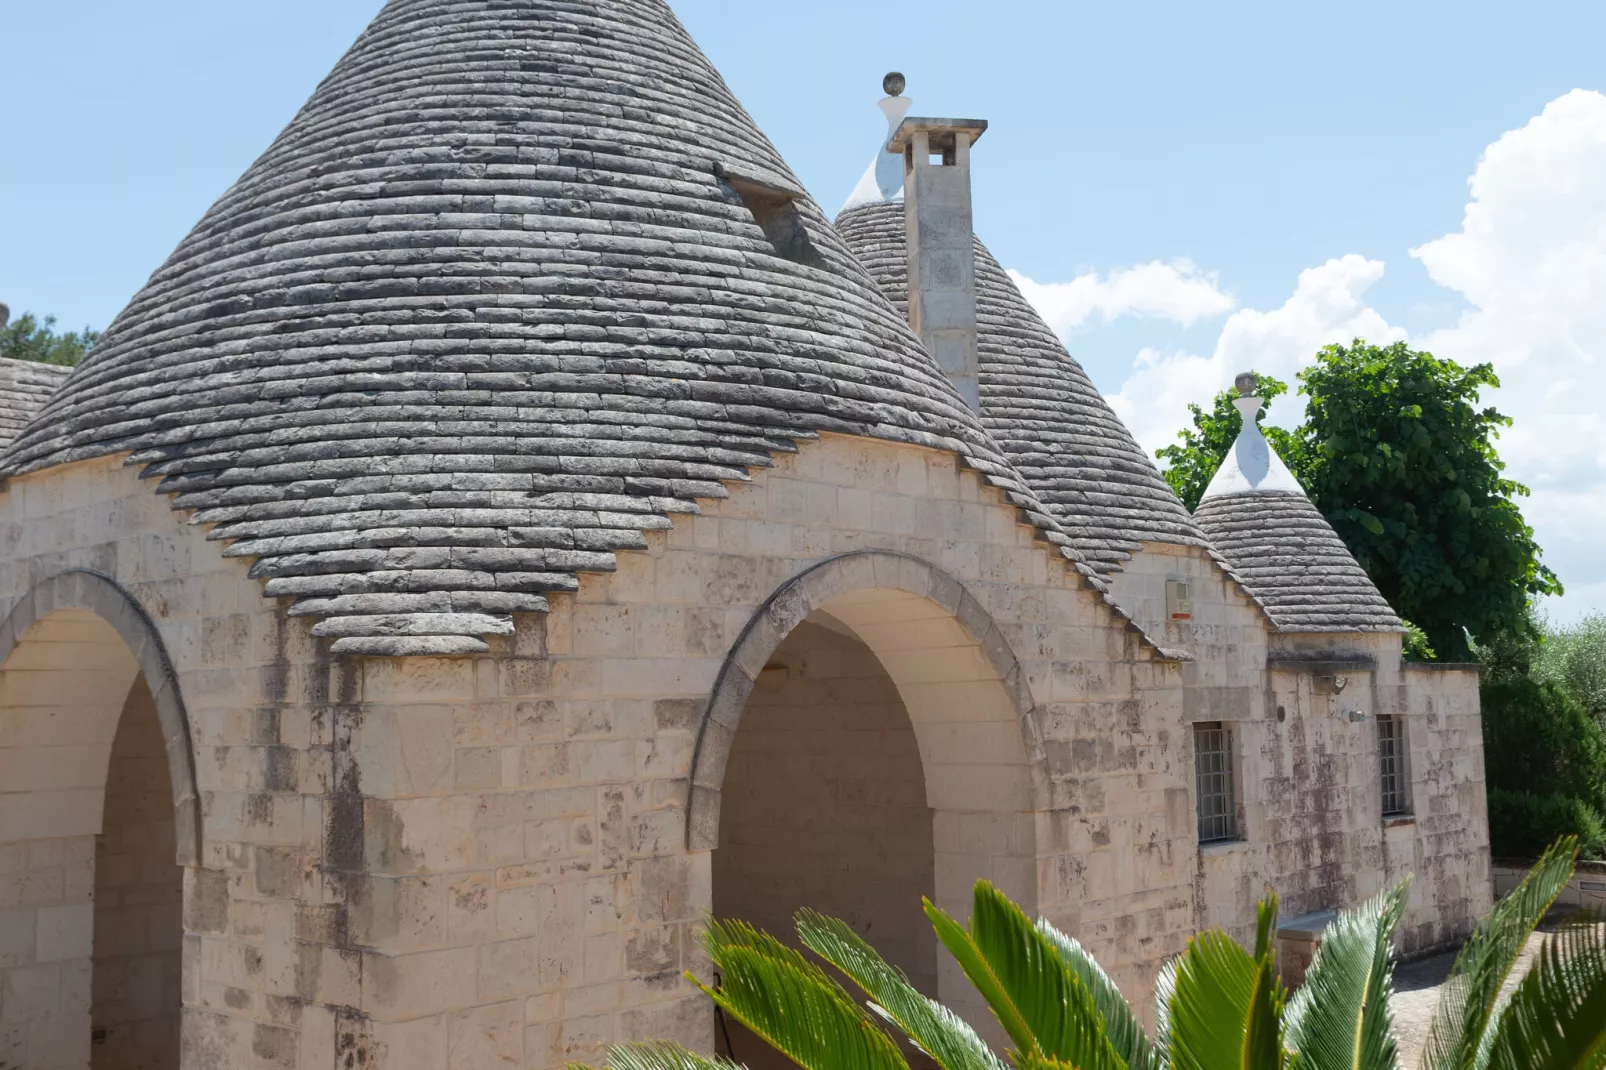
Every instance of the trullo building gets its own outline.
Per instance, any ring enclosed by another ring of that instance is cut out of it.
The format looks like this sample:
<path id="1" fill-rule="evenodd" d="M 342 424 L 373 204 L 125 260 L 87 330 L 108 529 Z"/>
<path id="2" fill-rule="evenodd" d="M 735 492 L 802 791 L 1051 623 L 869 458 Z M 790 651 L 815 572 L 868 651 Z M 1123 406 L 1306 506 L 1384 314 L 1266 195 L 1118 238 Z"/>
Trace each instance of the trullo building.
<path id="1" fill-rule="evenodd" d="M 1289 916 L 1341 907 L 1414 872 L 1405 943 L 1422 948 L 1460 935 L 1490 900 L 1475 674 L 1401 664 L 1400 623 L 1256 432 L 1250 429 L 1193 517 L 971 231 L 970 170 L 986 166 L 985 122 L 912 116 L 892 83 L 890 144 L 835 222 L 822 213 L 660 0 L 391 0 L 279 138 L 199 223 L 4 453 L 0 735 L 0 1060 L 33 1070 L 556 1067 L 616 1038 L 664 1037 L 713 1046 L 712 1010 L 680 976 L 698 965 L 694 932 L 708 910 L 777 926 L 800 904 L 846 915 L 934 994 L 976 1006 L 919 919 L 921 893 L 961 911 L 969 884 L 983 875 L 1090 946 L 1137 1001 L 1192 931 L 1217 923 L 1243 935 L 1263 887 L 1276 886 Z"/>

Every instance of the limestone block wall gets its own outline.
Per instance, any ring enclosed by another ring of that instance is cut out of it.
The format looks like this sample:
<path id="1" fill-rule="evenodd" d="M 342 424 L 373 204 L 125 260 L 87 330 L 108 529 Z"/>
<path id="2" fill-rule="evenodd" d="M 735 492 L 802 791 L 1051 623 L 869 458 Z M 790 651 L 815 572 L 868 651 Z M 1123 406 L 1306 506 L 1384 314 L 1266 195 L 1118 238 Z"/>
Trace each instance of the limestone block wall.
<path id="1" fill-rule="evenodd" d="M 1487 904 L 1487 833 L 1475 673 L 1401 665 L 1399 637 L 1381 634 L 1275 634 L 1266 617 L 1212 559 L 1194 548 L 1148 543 L 1112 580 L 1112 597 L 1165 646 L 1186 651 L 1194 660 L 1184 665 L 1184 724 L 1220 721 L 1234 732 L 1240 841 L 1181 848 L 1194 858 L 1193 901 L 1197 927 L 1221 925 L 1244 940 L 1252 935 L 1255 903 L 1268 887 L 1279 892 L 1284 917 L 1357 903 L 1408 873 L 1416 879 L 1399 940 L 1407 951 L 1438 946 L 1464 935 Z M 1405 717 L 1413 812 L 1383 820 L 1376 716 L 1381 713 Z M 1169 578 L 1189 581 L 1193 618 L 1185 623 L 1166 620 L 1165 583 Z M 1344 691 L 1335 694 L 1328 683 L 1337 674 L 1348 678 Z M 1187 768 L 1194 761 L 1189 738 Z"/>
<path id="2" fill-rule="evenodd" d="M 919 743 L 937 850 L 937 899 L 965 914 L 972 879 L 991 875 L 1025 903 L 1088 939 L 1134 987 L 1185 940 L 1192 918 L 1187 872 L 1157 890 L 1151 874 L 1109 856 L 1085 863 L 1084 815 L 1112 811 L 1131 826 L 1173 837 L 1168 807 L 1179 800 L 1151 771 L 1170 762 L 1168 727 L 1181 708 L 1180 677 L 993 491 L 944 452 L 828 434 L 647 541 L 647 550 L 619 554 L 617 572 L 582 576 L 578 593 L 553 597 L 549 614 L 525 618 L 488 656 L 359 662 L 350 695 L 351 752 L 361 781 L 365 904 L 351 915 L 354 936 L 366 947 L 361 974 L 369 1038 L 394 1066 L 520 1063 L 535 1068 L 593 1056 L 605 1039 L 658 1036 L 711 1046 L 712 1012 L 678 975 L 701 967 L 693 933 L 703 913 L 717 902 L 713 844 L 688 851 L 687 787 L 696 747 L 735 737 L 704 714 L 728 715 L 716 685 L 731 650 L 757 650 L 754 676 L 801 618 L 789 616 L 798 576 L 872 648 L 897 685 Z M 849 558 L 830 574 L 809 572 L 827 559 L 874 550 L 897 553 Z M 986 676 L 1006 647 L 1013 666 L 1007 680 Z M 963 979 L 939 976 L 939 990 L 963 1001 Z M 717 761 L 721 782 L 739 755 Z"/>
<path id="3" fill-rule="evenodd" d="M 823 609 L 868 647 L 892 680 L 916 738 L 931 824 L 936 901 L 963 915 L 971 881 L 983 875 L 1090 946 L 1134 999 L 1145 1002 L 1156 969 L 1181 947 L 1215 901 L 1196 843 L 1190 723 L 1229 708 L 1274 724 L 1252 609 L 1225 586 L 1176 644 L 1195 652 L 1192 664 L 1164 657 L 1002 498 L 946 451 L 826 434 L 618 557 L 617 571 L 583 575 L 577 592 L 552 596 L 550 613 L 521 615 L 487 655 L 337 659 L 253 579 L 114 458 L 14 479 L 0 498 L 0 606 L 13 606 L 0 685 L 0 758 L 11 769 L 70 769 L 0 794 L 0 909 L 24 911 L 5 927 L 1 985 L 52 995 L 5 1001 L 0 1036 L 28 1067 L 85 1066 L 91 982 L 87 946 L 53 944 L 47 910 L 87 916 L 107 757 L 133 676 L 145 671 L 161 711 L 182 694 L 201 834 L 176 826 L 183 876 L 183 1067 L 555 1067 L 621 1037 L 664 1037 L 710 1047 L 713 1015 L 680 973 L 703 970 L 693 933 L 719 898 L 715 857 L 743 713 L 771 656 L 811 611 Z M 1450 678 L 1398 692 L 1428 727 L 1409 736 L 1418 772 L 1444 762 L 1417 803 L 1443 818 L 1411 843 L 1413 863 L 1451 873 L 1477 845 L 1450 810 L 1474 789 L 1453 786 L 1477 755 L 1475 693 Z M 68 703 L 95 716 L 43 717 L 33 699 L 86 660 L 105 667 L 96 694 Z M 951 964 L 938 960 L 937 991 L 971 1013 L 978 1008 Z M 1440 904 L 1478 901 L 1471 877 L 1456 895 L 1422 902 L 1418 924 L 1433 926 Z M 137 601 L 172 670 L 158 665 L 119 589 Z M 1253 859 L 1219 878 L 1236 896 Z M 107 580 L 51 580 L 71 568 L 92 569 Z M 36 724 L 85 726 L 30 737 Z"/>
<path id="4" fill-rule="evenodd" d="M 12 479 L 0 498 L 0 670 L 0 911 L 0 940 L 12 948 L 0 961 L 6 992 L 0 1017 L 0 1059 L 35 1070 L 90 1066 L 96 852 L 113 745 L 135 675 L 144 673 L 156 705 L 171 717 L 181 694 L 190 739 L 176 741 L 162 725 L 169 774 L 182 754 L 191 795 L 175 827 L 169 865 L 184 859 L 182 918 L 173 917 L 172 903 L 151 904 L 152 943 L 164 942 L 182 925 L 183 1067 L 333 1066 L 339 1015 L 360 1015 L 359 960 L 345 925 L 352 888 L 326 879 L 336 728 L 330 705 L 343 671 L 319 654 L 305 622 L 286 618 L 281 605 L 264 599 L 245 562 L 226 558 L 129 467 L 110 457 Z M 102 875 L 110 878 L 120 862 L 103 858 Z M 130 830 L 113 825 L 106 846 Z"/>
<path id="5" fill-rule="evenodd" d="M 1466 936 L 1492 904 L 1493 897 L 1477 667 L 1403 664 L 1400 674 L 1402 697 L 1395 700 L 1406 719 L 1412 787 L 1412 820 L 1384 829 L 1383 880 L 1390 882 L 1409 872 L 1414 876 L 1410 904 L 1400 929 L 1405 948 L 1415 951 L 1442 946 Z"/>
<path id="6" fill-rule="evenodd" d="M 135 683 L 120 717 L 110 756 L 102 830 L 96 841 L 90 1022 L 91 1028 L 91 1066 L 96 1070 L 146 1070 L 153 1067 L 173 1067 L 179 1064 L 179 1012 L 182 1004 L 181 975 L 183 869 L 177 864 L 173 801 L 164 742 L 150 690 L 141 676 Z"/>

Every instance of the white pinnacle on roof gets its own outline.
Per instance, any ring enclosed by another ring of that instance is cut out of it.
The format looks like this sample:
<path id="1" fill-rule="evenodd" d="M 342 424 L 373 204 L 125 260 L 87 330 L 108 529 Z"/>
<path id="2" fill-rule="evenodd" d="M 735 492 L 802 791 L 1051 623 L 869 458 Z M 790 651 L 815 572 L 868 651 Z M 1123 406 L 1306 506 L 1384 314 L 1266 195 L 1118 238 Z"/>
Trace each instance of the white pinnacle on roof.
<path id="1" fill-rule="evenodd" d="M 875 157 L 841 209 L 843 211 L 866 204 L 902 202 L 903 198 L 903 161 L 901 155 L 886 151 L 884 142 Z M 887 96 L 878 101 L 878 107 L 888 119 L 888 139 L 912 107 L 912 99 L 901 95 L 906 81 L 901 73 L 891 72 L 884 77 L 883 86 Z"/>
<path id="2" fill-rule="evenodd" d="M 1262 492 L 1285 492 L 1305 495 L 1305 490 L 1267 442 L 1256 421 L 1263 400 L 1253 395 L 1255 380 L 1254 373 L 1241 373 L 1234 382 L 1241 396 L 1232 400 L 1242 416 L 1242 430 L 1202 496 L 1201 500 L 1231 494 Z"/>

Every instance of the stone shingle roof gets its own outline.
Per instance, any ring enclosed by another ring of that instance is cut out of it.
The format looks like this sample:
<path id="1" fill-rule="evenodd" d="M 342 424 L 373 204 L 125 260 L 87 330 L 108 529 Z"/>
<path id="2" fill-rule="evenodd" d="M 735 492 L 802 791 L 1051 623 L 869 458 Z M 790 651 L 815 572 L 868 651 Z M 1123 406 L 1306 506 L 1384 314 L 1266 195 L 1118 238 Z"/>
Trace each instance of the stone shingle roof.
<path id="1" fill-rule="evenodd" d="M 0 447 L 4 447 L 16 439 L 29 422 L 59 388 L 72 369 L 65 367 L 0 357 Z"/>
<path id="2" fill-rule="evenodd" d="M 1108 575 L 1146 540 L 1207 546 L 1203 534 L 1149 458 L 1092 383 L 979 239 L 976 245 L 979 366 L 983 424 L 1091 565 Z M 848 243 L 901 313 L 907 309 L 907 260 L 903 203 L 885 202 L 847 208 L 835 221 Z"/>
<path id="3" fill-rule="evenodd" d="M 1338 535 L 1303 492 L 1253 490 L 1206 497 L 1195 512 L 1195 519 L 1238 578 L 1266 611 L 1279 630 L 1293 632 L 1336 632 L 1400 631 L 1404 626 Z"/>
<path id="4" fill-rule="evenodd" d="M 1261 604 L 1279 630 L 1297 632 L 1401 631 L 1403 625 L 1348 549 L 1265 438 L 1257 421 L 1263 402 L 1251 393 L 1256 378 L 1250 372 L 1237 377 L 1242 396 L 1233 399 L 1241 419 L 1241 431 L 1203 494 L 1194 515 L 1200 527 L 1246 589 Z"/>
<path id="5" fill-rule="evenodd" d="M 661 0 L 391 0 L 274 144 L 199 222 L 0 463 L 1 476 L 124 451 L 235 555 L 250 557 L 270 596 L 292 596 L 339 652 L 394 654 L 485 650 L 481 635 L 510 631 L 509 612 L 544 609 L 543 592 L 575 588 L 577 570 L 605 570 L 653 529 L 823 430 L 955 449 L 1063 547 L 1067 541 Z"/>

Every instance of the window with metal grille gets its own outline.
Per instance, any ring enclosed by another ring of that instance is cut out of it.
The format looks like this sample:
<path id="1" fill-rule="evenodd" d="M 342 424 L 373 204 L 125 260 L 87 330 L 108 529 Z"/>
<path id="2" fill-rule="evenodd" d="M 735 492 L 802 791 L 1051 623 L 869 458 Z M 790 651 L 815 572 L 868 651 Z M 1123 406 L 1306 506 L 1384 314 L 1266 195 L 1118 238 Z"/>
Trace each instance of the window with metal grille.
<path id="1" fill-rule="evenodd" d="M 1408 814 L 1409 806 L 1404 727 L 1401 717 L 1390 715 L 1379 715 L 1376 719 L 1379 737 L 1380 771 L 1383 817 Z"/>
<path id="2" fill-rule="evenodd" d="M 1201 843 L 1234 839 L 1238 837 L 1233 771 L 1232 732 L 1219 721 L 1195 724 L 1196 791 L 1199 826 L 1199 839 Z"/>

